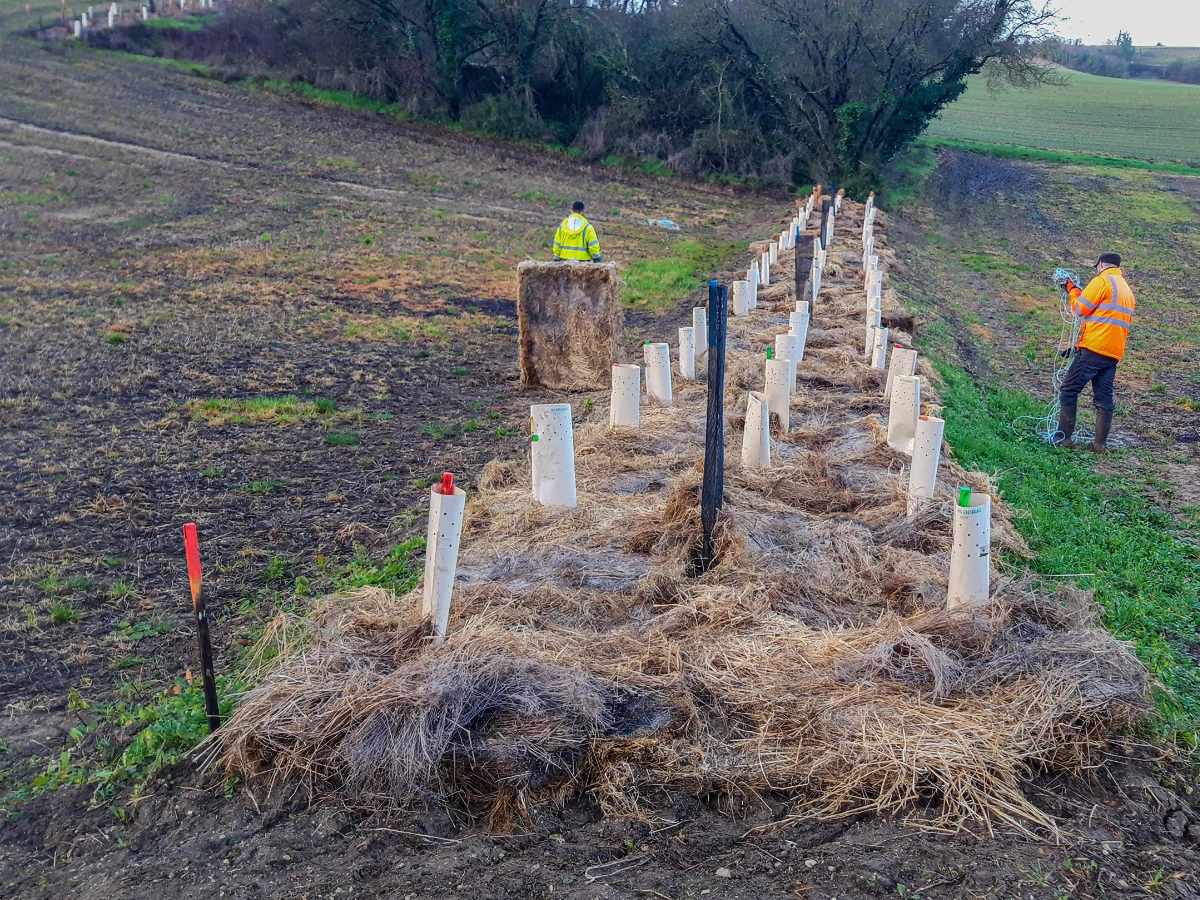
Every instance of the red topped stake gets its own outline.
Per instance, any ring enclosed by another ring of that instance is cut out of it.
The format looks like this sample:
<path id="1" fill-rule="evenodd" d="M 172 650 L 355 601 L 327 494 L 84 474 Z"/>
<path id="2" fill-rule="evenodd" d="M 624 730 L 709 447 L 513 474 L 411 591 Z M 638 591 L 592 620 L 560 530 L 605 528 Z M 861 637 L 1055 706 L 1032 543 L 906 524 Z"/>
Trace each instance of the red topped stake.
<path id="1" fill-rule="evenodd" d="M 197 529 L 195 523 L 186 523 L 183 527 L 185 542 L 185 554 L 201 659 L 201 675 L 209 733 L 214 732 L 221 724 L 216 687 L 207 611 L 202 588 L 202 578 Z"/>
<path id="2" fill-rule="evenodd" d="M 183 526 L 185 542 L 185 552 L 189 581 L 194 607 L 198 600 L 202 586 L 202 579 L 197 528 L 194 523 L 188 523 Z"/>
<path id="3" fill-rule="evenodd" d="M 454 495 L 454 478 L 453 473 L 447 472 L 443 472 L 440 488 L 440 493 L 444 495 Z"/>

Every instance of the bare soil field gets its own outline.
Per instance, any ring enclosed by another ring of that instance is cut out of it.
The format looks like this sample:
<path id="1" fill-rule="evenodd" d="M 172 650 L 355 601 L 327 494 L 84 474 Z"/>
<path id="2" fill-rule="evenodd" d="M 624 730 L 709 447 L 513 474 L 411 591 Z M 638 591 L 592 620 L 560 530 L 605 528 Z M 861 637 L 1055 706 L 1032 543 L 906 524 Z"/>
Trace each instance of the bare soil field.
<path id="1" fill-rule="evenodd" d="M 1191 784 L 1166 758 L 1137 742 L 1115 744 L 1101 765 L 1082 774 L 1032 777 L 1027 798 L 1059 825 L 1060 837 L 1038 840 L 1007 833 L 942 833 L 875 816 L 794 823 L 786 796 L 725 793 L 677 798 L 648 821 L 605 818 L 587 801 L 537 809 L 519 834 L 487 834 L 474 809 L 428 809 L 379 817 L 301 796 L 260 808 L 243 788 L 199 773 L 188 759 L 137 790 L 66 784 L 51 792 L 27 790 L 69 744 L 100 756 L 129 741 L 141 723 L 116 721 L 81 741 L 71 734 L 102 708 L 127 708 L 187 685 L 195 665 L 179 534 L 185 520 L 200 524 L 219 669 L 229 670 L 275 612 L 330 589 L 365 583 L 396 586 L 412 574 L 404 542 L 423 528 L 422 500 L 434 475 L 452 469 L 468 488 L 488 458 L 523 455 L 526 405 L 548 397 L 517 390 L 514 265 L 545 250 L 566 201 L 587 199 L 608 256 L 623 266 L 670 253 L 673 236 L 640 223 L 665 216 L 683 224 L 683 236 L 717 242 L 766 238 L 789 202 L 586 166 L 553 155 L 277 98 L 166 69 L 65 47 L 10 40 L 0 44 L 0 629 L 0 795 L 16 795 L 0 828 L 0 895 L 18 897 L 735 897 L 1200 897 L 1200 825 Z M 691 298 L 656 316 L 634 310 L 626 317 L 629 345 L 671 336 Z"/>

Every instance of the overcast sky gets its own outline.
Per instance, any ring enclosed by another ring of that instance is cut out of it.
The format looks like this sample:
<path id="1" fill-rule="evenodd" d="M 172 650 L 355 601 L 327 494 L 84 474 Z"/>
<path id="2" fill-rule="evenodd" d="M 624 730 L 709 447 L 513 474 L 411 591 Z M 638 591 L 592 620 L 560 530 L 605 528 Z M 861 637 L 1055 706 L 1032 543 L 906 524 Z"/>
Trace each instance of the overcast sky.
<path id="1" fill-rule="evenodd" d="M 1120 30 L 1128 30 L 1136 45 L 1151 45 L 1161 42 L 1169 46 L 1200 46 L 1200 0 L 1068 0 L 1056 0 L 1053 4 L 1066 20 L 1056 30 L 1066 38 L 1082 38 L 1085 43 L 1098 44 L 1114 37 Z"/>

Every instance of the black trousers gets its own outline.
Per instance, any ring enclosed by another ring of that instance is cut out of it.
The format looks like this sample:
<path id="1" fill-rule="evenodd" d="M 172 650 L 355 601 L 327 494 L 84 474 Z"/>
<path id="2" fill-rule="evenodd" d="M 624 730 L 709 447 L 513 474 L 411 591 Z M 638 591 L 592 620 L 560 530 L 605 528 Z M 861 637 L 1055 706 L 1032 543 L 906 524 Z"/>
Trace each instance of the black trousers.
<path id="1" fill-rule="evenodd" d="M 1113 389 L 1118 360 L 1084 348 L 1078 348 L 1060 388 L 1060 401 L 1062 405 L 1071 406 L 1077 405 L 1079 395 L 1089 382 L 1093 385 L 1094 405 L 1098 409 L 1112 412 L 1115 408 Z"/>

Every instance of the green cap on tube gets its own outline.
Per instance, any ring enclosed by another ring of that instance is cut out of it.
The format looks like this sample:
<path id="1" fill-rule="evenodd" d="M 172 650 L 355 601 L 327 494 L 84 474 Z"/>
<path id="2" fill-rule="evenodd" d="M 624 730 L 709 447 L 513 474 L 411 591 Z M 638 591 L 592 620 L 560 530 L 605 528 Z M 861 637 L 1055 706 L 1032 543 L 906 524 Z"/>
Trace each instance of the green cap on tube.
<path id="1" fill-rule="evenodd" d="M 773 347 L 766 347 L 766 357 L 768 360 L 773 359 Z"/>
<path id="2" fill-rule="evenodd" d="M 971 491 L 971 487 L 967 486 L 960 486 L 959 491 L 959 498 L 958 500 L 959 506 L 965 508 L 970 506 Z"/>

